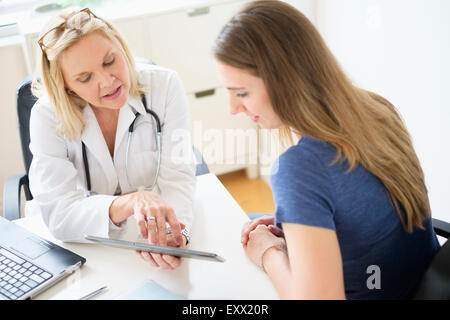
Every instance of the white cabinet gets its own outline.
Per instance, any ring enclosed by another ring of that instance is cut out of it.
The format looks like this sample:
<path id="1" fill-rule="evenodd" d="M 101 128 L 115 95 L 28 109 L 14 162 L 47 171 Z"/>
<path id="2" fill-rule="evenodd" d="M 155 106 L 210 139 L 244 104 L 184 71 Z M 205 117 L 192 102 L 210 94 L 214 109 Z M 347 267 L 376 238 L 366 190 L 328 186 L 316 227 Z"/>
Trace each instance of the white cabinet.
<path id="1" fill-rule="evenodd" d="M 206 162 L 211 171 L 216 174 L 220 174 L 240 169 L 245 168 L 249 177 L 253 178 L 258 175 L 257 171 L 258 165 L 258 131 L 256 126 L 245 114 L 234 115 L 230 115 L 227 103 L 227 93 L 225 88 L 219 88 L 214 90 L 213 94 L 202 97 L 196 97 L 195 94 L 188 94 L 190 109 L 192 141 L 194 146 L 201 151 Z"/>
<path id="2" fill-rule="evenodd" d="M 212 46 L 215 39 L 224 25 L 243 5 L 243 1 L 187 8 L 171 13 L 149 17 L 146 22 L 145 30 L 149 37 L 151 44 L 150 58 L 160 65 L 176 70 L 180 75 L 188 93 L 206 90 L 220 86 L 212 53 Z"/>
<path id="3" fill-rule="evenodd" d="M 148 36 L 144 29 L 143 18 L 133 19 L 128 18 L 112 22 L 113 25 L 124 38 L 128 47 L 134 56 L 144 57 L 148 56 L 150 51 L 148 43 L 149 41 Z"/>
<path id="4" fill-rule="evenodd" d="M 30 33 L 25 35 L 25 40 L 23 43 L 23 48 L 25 59 L 25 63 L 27 70 L 28 74 L 33 74 L 36 70 L 35 68 L 38 62 L 37 59 L 37 54 L 40 50 L 40 48 L 38 44 L 39 36 L 39 32 L 34 32 L 36 33 Z"/>
<path id="5" fill-rule="evenodd" d="M 193 143 L 202 153 L 211 171 L 217 174 L 221 174 L 239 169 L 246 168 L 248 176 L 252 178 L 258 176 L 258 138 L 256 125 L 244 115 L 230 116 L 228 109 L 228 99 L 226 90 L 221 85 L 212 52 L 213 43 L 223 27 L 229 20 L 247 1 L 222 1 L 218 4 L 211 1 L 206 4 L 148 17 L 144 23 L 144 30 L 150 42 L 148 58 L 158 64 L 177 71 L 182 79 L 189 100 Z"/>

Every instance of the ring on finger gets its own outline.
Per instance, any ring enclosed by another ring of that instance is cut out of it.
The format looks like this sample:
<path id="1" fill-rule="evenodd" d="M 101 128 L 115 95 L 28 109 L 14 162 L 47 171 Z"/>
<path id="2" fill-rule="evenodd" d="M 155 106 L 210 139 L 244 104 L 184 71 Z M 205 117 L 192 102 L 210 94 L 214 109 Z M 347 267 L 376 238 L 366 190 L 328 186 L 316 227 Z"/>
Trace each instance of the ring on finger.
<path id="1" fill-rule="evenodd" d="M 152 216 L 147 216 L 146 219 L 147 223 L 149 221 L 153 221 L 151 220 L 156 221 L 156 217 Z"/>

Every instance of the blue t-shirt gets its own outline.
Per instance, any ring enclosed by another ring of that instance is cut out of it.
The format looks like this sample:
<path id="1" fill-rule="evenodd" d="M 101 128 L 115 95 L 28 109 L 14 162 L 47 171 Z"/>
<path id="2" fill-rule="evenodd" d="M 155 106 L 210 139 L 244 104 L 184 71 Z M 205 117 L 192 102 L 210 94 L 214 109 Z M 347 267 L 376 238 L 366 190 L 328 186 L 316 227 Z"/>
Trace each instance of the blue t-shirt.
<path id="1" fill-rule="evenodd" d="M 336 231 L 342 258 L 343 266 L 345 291 L 347 299 L 406 299 L 412 293 L 429 262 L 440 246 L 432 226 L 431 217 L 424 222 L 425 230 L 415 228 L 412 234 L 406 232 L 382 182 L 362 166 L 358 165 L 348 173 L 348 161 L 339 161 L 331 165 L 336 156 L 336 149 L 331 144 L 307 137 L 302 137 L 298 144 L 290 148 L 280 156 L 277 163 L 272 168 L 271 184 L 276 207 L 275 224 L 280 228 L 282 223 L 292 223 L 327 228 Z"/>

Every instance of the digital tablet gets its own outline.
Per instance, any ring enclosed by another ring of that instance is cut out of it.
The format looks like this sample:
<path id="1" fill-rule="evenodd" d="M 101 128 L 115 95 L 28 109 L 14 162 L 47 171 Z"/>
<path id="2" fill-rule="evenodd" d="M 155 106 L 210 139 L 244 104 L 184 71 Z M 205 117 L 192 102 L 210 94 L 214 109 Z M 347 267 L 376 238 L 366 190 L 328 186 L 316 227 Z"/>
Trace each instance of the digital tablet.
<path id="1" fill-rule="evenodd" d="M 87 240 L 106 245 L 128 249 L 137 250 L 170 255 L 180 257 L 192 258 L 213 261 L 220 262 L 224 262 L 225 259 L 214 253 L 205 252 L 179 248 L 167 246 L 160 246 L 142 243 L 119 240 L 86 235 L 85 238 Z"/>

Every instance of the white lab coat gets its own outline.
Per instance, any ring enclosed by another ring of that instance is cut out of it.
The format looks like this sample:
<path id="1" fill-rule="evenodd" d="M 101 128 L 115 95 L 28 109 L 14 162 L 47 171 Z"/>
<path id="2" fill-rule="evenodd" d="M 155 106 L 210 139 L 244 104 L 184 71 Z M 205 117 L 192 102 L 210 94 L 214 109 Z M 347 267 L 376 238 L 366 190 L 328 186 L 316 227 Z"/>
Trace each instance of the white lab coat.
<path id="1" fill-rule="evenodd" d="M 131 142 L 128 168 L 131 184 L 135 186 L 150 186 L 153 182 L 157 164 L 157 150 L 155 134 L 155 123 L 152 117 L 146 113 L 141 99 L 129 97 L 127 102 L 120 110 L 116 135 L 114 155 L 112 159 L 93 111 L 88 104 L 82 111 L 86 124 L 81 137 L 86 146 L 91 179 L 92 196 L 86 197 L 86 182 L 80 141 L 71 141 L 57 135 L 57 118 L 48 98 L 44 95 L 36 103 L 32 110 L 30 122 L 30 147 L 33 157 L 29 172 L 30 186 L 34 199 L 40 209 L 44 221 L 55 238 L 65 241 L 84 242 L 84 235 L 88 234 L 103 237 L 111 237 L 120 236 L 126 229 L 127 222 L 118 227 L 109 220 L 109 208 L 113 199 L 118 183 L 123 194 L 137 190 L 128 184 L 125 169 L 125 156 L 129 124 L 135 119 L 135 112 L 142 114 L 136 123 Z M 143 64 L 136 66 L 140 82 L 148 86 L 150 91 L 146 94 L 148 108 L 156 112 L 160 119 L 162 128 L 162 156 L 158 182 L 155 190 L 174 210 L 178 219 L 190 229 L 193 219 L 193 199 L 195 191 L 195 164 L 189 135 L 190 127 L 187 100 L 181 80 L 176 72 L 157 66 Z"/>

